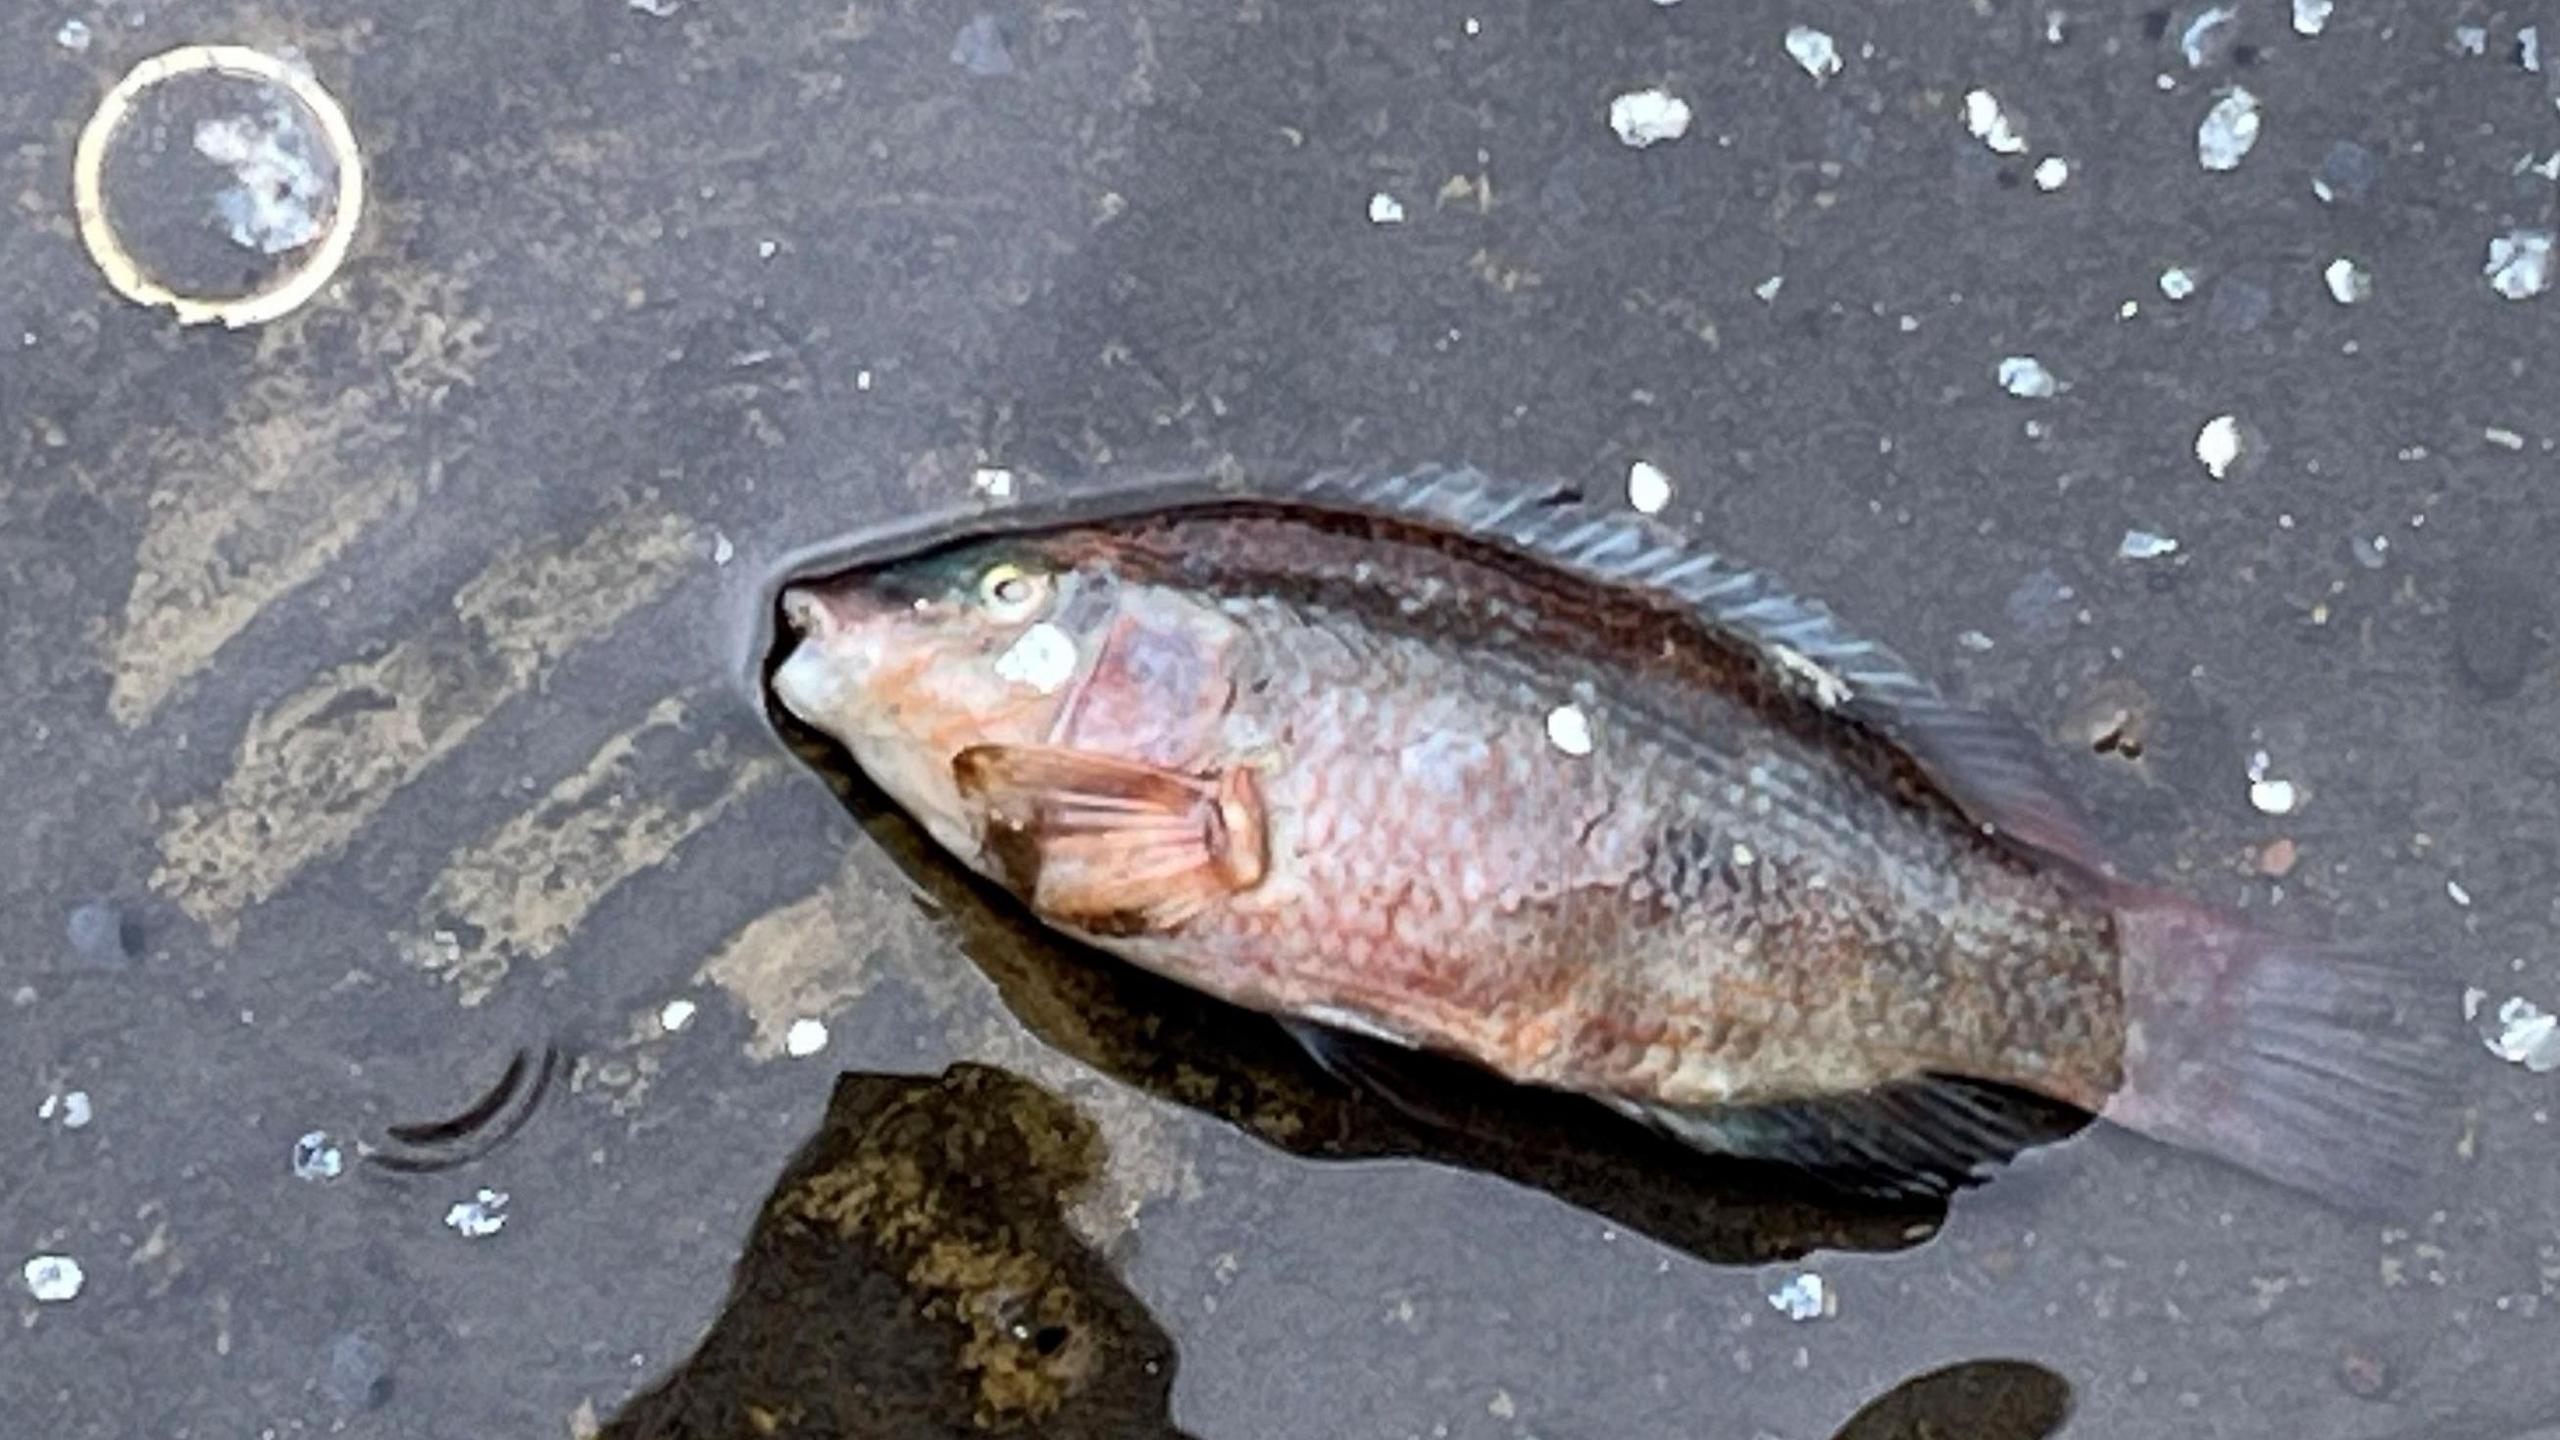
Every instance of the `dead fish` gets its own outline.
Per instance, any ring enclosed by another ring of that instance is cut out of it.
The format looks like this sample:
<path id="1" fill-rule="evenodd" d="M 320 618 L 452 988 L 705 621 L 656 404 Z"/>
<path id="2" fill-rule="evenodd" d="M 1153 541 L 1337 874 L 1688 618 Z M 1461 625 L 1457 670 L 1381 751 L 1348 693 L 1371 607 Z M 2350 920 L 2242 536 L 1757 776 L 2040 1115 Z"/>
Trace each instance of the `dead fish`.
<path id="1" fill-rule="evenodd" d="M 1322 475 L 1275 499 L 1205 499 L 1102 522 L 983 537 L 784 590 L 780 607 L 796 637 L 770 684 L 784 708 L 829 735 L 942 845 L 1058 928 L 1146 968 L 1311 1030 L 1462 1057 L 1513 1081 L 1588 1095 L 1700 1148 L 1857 1169 L 1926 1189 L 2019 1148 L 1997 1096 L 2022 1089 L 2348 1205 L 2400 1201 L 2437 1151 L 2441 1042 L 2417 977 L 2359 952 L 2280 937 L 2115 873 L 2023 729 L 1953 704 L 1898 657 L 1775 584 L 1636 516 L 1591 517 L 1566 496 L 1458 468 L 1379 476 Z"/>

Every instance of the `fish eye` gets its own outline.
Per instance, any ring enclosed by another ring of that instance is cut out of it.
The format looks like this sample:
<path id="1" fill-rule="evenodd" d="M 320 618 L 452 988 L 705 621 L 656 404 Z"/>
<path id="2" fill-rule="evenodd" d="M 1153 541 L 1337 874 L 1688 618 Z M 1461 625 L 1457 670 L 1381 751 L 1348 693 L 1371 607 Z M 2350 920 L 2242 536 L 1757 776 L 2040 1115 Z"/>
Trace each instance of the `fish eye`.
<path id="1" fill-rule="evenodd" d="M 999 563 L 986 570 L 977 583 L 977 598 L 982 609 L 998 622 L 1011 623 L 1031 618 L 1047 600 L 1050 581 L 1045 577 L 1009 563 Z"/>

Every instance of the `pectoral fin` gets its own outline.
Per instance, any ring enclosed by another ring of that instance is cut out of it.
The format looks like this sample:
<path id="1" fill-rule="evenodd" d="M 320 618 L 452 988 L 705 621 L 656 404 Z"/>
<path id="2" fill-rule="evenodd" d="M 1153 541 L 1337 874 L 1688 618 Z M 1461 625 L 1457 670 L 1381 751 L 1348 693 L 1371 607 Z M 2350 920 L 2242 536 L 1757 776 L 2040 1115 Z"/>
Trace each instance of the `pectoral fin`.
<path id="1" fill-rule="evenodd" d="M 962 751 L 953 762 L 960 793 L 980 809 L 983 843 L 1001 879 L 1041 915 L 1064 925 L 1106 934 L 1148 933 L 1176 927 L 1211 904 L 1259 884 L 1267 867 L 1264 808 L 1252 770 L 1237 767 L 1202 776 L 1069 749 L 1033 746 L 978 746 Z"/>

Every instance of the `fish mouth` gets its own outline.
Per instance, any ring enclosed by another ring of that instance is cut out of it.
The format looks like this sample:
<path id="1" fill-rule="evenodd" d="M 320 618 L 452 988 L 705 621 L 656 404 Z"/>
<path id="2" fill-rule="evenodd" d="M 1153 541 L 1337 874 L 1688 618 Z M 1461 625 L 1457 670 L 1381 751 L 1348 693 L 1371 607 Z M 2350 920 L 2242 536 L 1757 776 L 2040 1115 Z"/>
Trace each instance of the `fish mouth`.
<path id="1" fill-rule="evenodd" d="M 862 675 L 870 668 L 862 647 L 851 643 L 856 618 L 840 600 L 808 584 L 787 586 L 778 601 L 783 623 L 797 640 L 770 680 L 774 695 L 799 720 L 824 728 L 857 698 Z"/>

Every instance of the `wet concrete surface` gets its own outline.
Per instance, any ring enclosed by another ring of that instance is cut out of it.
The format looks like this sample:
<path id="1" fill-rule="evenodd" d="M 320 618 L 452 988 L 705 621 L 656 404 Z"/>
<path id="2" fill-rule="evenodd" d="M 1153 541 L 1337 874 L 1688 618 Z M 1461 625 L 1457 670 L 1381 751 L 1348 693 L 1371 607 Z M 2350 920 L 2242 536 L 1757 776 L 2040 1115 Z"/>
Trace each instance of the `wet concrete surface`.
<path id="1" fill-rule="evenodd" d="M 2462 992 L 2554 1005 L 2560 679 L 2549 645 L 2557 298 L 2506 298 L 2485 273 L 2493 239 L 2553 225 L 2554 73 L 2526 68 L 2511 14 L 2343 3 L 2315 37 L 2265 3 L 2181 53 L 2197 11 L 1998 4 L 1021 4 L 154 4 L 0 19 L 13 217 L 0 241 L 0 605 L 0 1228 L 8 1280 L 0 1411 L 50 1436 L 371 1435 L 960 1433 L 1795 1437 L 1961 1429 L 2069 1387 L 2068 1436 L 2509 1436 L 2559 1421 L 2554 1078 L 2472 1052 L 2463 1193 L 2414 1229 L 2380 1229 L 2107 1132 L 2043 1150 L 1943 1218 L 1832 1214 L 1745 1176 L 1663 1176 L 1639 1153 L 1560 1162 L 1403 1137 L 1231 1017 L 974 932 L 776 742 L 747 686 L 746 619 L 781 556 L 844 530 L 967 498 L 985 466 L 1032 494 L 1233 456 L 1282 467 L 1454 459 L 1611 490 L 1638 458 L 1674 477 L 1670 518 L 1771 569 L 2052 736 L 2135 867 L 2284 925 L 2401 945 Z M 80 123 L 133 62 L 189 40 L 295 48 L 350 112 L 372 187 L 354 254 L 319 300 L 254 332 L 186 331 L 111 294 L 75 238 L 68 165 Z M 783 1221 L 825 1175 L 898 1153 L 918 1124 L 950 1138 L 910 1175 L 934 1236 Z M 460 1114 L 545 1044 L 561 1073 L 503 1145 L 396 1172 L 394 1128 Z M 1635 151 L 1609 131 L 1612 97 L 1659 84 L 1694 107 L 1690 133 Z M 2196 127 L 2231 84 L 2258 97 L 2262 133 L 2233 171 L 2200 168 Z M 989 1285 L 1071 1309 L 1063 1370 Z M 1991 92 L 2025 147 L 2001 154 L 1967 131 L 1969 91 Z M 78 1261 L 78 1295 L 39 1303 L 17 1266 L 38 1255 Z M 1844 65 L 1817 82 L 1783 43 L 1794 23 L 1829 31 Z M 1792 1322 L 1766 1297 L 1810 1269 L 1833 1313 Z M 445 1220 L 484 1188 L 506 1196 L 497 1233 L 467 1240 Z M 295 1140 L 318 1129 L 342 1147 L 338 1177 L 296 1178 Z M 2194 449 L 2223 413 L 2245 446 L 2216 481 Z M 2058 393 L 2004 394 L 2007 356 L 2038 358 Z M 2298 805 L 2252 808 L 2252 754 Z M 2323 279 L 2346 256 L 2372 279 L 2350 306 Z M 2128 530 L 2178 541 L 2175 552 L 2122 559 Z"/>

